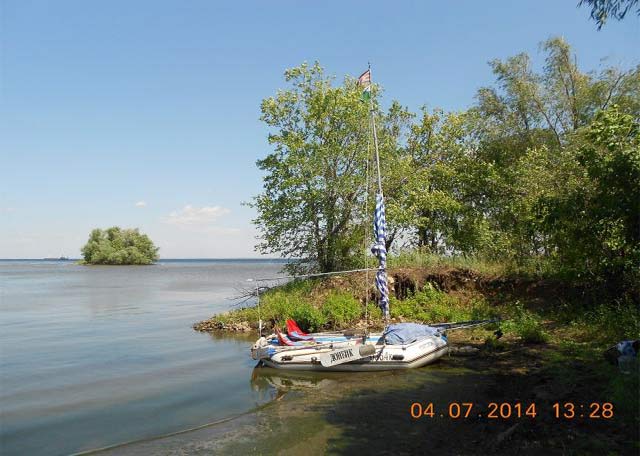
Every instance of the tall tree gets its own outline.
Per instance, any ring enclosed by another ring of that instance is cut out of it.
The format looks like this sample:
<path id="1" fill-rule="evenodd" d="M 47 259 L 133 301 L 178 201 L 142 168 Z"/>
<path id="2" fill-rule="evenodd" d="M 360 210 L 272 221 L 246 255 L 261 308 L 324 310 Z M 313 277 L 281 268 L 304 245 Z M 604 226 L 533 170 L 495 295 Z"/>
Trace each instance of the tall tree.
<path id="1" fill-rule="evenodd" d="M 342 85 L 334 86 L 331 78 L 326 76 L 317 61 L 314 65 L 305 64 L 285 71 L 285 79 L 291 86 L 262 101 L 262 119 L 271 130 L 268 140 L 275 150 L 256 164 L 265 174 L 263 192 L 250 203 L 257 211 L 258 215 L 255 221 L 261 233 L 261 241 L 257 248 L 264 253 L 278 253 L 285 257 L 300 259 L 291 268 L 326 272 L 351 267 L 357 259 L 356 251 L 362 248 L 364 190 L 367 153 L 369 105 L 362 102 L 355 79 L 347 77 Z"/>
<path id="2" fill-rule="evenodd" d="M 536 215 L 537 199 L 549 197 L 550 192 L 563 192 L 562 186 L 575 166 L 571 144 L 576 133 L 591 123 L 596 113 L 616 103 L 624 111 L 637 117 L 640 99 L 640 66 L 626 71 L 610 67 L 598 73 L 581 72 L 569 45 L 563 39 L 551 38 L 540 46 L 546 55 L 542 73 L 535 72 L 526 54 L 491 62 L 497 81 L 496 87 L 482 88 L 478 93 L 478 102 L 470 111 L 469 119 L 476 124 L 471 129 L 477 140 L 474 161 L 477 197 L 465 202 L 482 215 L 484 223 L 489 227 L 490 236 L 481 238 L 490 242 L 478 250 L 523 259 L 538 253 L 548 254 L 551 247 L 548 234 L 540 225 L 540 221 Z"/>
<path id="3" fill-rule="evenodd" d="M 624 113 L 615 105 L 598 113 L 592 123 L 578 132 L 572 145 L 575 152 L 571 178 L 566 181 L 564 191 L 540 200 L 540 208 L 544 216 L 545 227 L 558 247 L 557 253 L 562 265 L 580 275 L 587 275 L 590 280 L 594 278 L 606 278 L 610 283 L 638 288 L 640 281 L 640 124 L 632 115 Z"/>

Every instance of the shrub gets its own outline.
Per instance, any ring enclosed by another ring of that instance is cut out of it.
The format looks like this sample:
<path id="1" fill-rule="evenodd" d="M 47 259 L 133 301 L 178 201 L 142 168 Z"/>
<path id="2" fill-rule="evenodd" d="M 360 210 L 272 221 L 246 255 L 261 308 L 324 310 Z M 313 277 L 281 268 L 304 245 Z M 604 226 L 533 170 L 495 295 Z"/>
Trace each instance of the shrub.
<path id="1" fill-rule="evenodd" d="M 634 304 L 620 301 L 616 301 L 612 303 L 599 305 L 592 309 L 584 312 L 579 320 L 588 326 L 593 336 L 601 340 L 605 340 L 611 342 L 627 339 L 634 339 L 640 337 L 640 313 Z"/>
<path id="2" fill-rule="evenodd" d="M 340 327 L 352 322 L 360 318 L 363 312 L 363 307 L 360 302 L 349 293 L 340 291 L 331 291 L 324 301 L 322 308 L 322 312 L 325 318 L 326 322 L 334 327 Z"/>
<path id="3" fill-rule="evenodd" d="M 94 229 L 91 233 L 88 242 L 83 246 L 82 251 L 84 262 L 86 264 L 125 265 L 144 265 L 151 264 L 158 260 L 158 250 L 148 236 L 140 233 L 138 229 L 122 229 L 119 227 L 112 227 L 106 230 Z"/>
<path id="4" fill-rule="evenodd" d="M 520 337 L 526 343 L 545 343 L 549 337 L 548 333 L 543 328 L 541 318 L 535 314 L 529 311 L 520 303 L 516 302 L 513 312 L 512 318 L 503 324 L 503 329 Z"/>
<path id="5" fill-rule="evenodd" d="M 302 330 L 312 332 L 318 331 L 326 324 L 326 320 L 322 312 L 311 304 L 309 303 L 298 303 L 298 305 L 294 306 L 286 317 L 295 320 L 299 325 Z"/>
<path id="6" fill-rule="evenodd" d="M 261 296 L 260 313 L 263 321 L 269 322 L 280 327 L 284 327 L 287 319 L 294 319 L 303 330 L 315 331 L 320 329 L 327 323 L 323 313 L 310 302 L 308 297 L 313 288 L 315 282 L 311 281 L 293 281 L 281 287 L 269 291 Z"/>
<path id="7" fill-rule="evenodd" d="M 483 298 L 476 298 L 469 301 L 463 301 L 453 296 L 447 294 L 437 289 L 428 282 L 424 287 L 413 295 L 403 300 L 391 299 L 391 315 L 396 318 L 401 317 L 405 319 L 414 320 L 430 323 L 451 322 L 479 319 L 493 317 L 496 313 Z"/>

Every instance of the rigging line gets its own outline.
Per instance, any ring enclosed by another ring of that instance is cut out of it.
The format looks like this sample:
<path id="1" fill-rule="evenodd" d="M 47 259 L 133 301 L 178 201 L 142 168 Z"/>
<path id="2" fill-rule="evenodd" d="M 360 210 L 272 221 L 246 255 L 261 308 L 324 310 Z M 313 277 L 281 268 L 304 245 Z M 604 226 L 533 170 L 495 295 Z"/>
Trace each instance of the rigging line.
<path id="1" fill-rule="evenodd" d="M 306 274 L 291 276 L 284 276 L 268 278 L 251 278 L 247 279 L 248 283 L 253 281 L 257 282 L 262 281 L 276 281 L 280 280 L 293 279 L 315 277 L 353 273 L 369 271 L 377 271 L 377 268 L 370 268 L 366 269 L 362 268 L 361 269 L 345 270 L 341 271 L 337 271 L 322 273 L 318 273 Z"/>
<path id="2" fill-rule="evenodd" d="M 370 227 L 367 221 L 369 194 L 370 176 L 371 144 L 371 137 L 367 134 L 366 176 L 365 179 L 365 190 L 364 213 L 364 221 L 365 225 L 364 242 L 365 270 L 366 268 L 365 277 L 365 320 L 368 322 L 369 282 L 368 248 L 369 232 Z"/>
<path id="3" fill-rule="evenodd" d="M 375 116 L 373 100 L 373 80 L 371 71 L 371 67 L 370 62 L 368 67 L 369 71 L 369 75 L 371 88 L 370 103 L 371 121 L 373 133 L 375 150 L 376 164 L 377 171 L 378 189 L 380 195 L 383 195 L 381 180 L 380 162 L 377 132 L 375 121 Z"/>
<path id="4" fill-rule="evenodd" d="M 206 428 L 211 427 L 241 418 L 258 412 L 270 405 L 272 401 L 258 406 L 251 410 L 218 420 L 189 428 L 164 434 L 132 440 L 107 446 L 85 450 L 71 454 L 70 456 L 81 456 L 92 455 L 112 450 L 123 447 L 152 442 L 166 438 L 180 435 Z"/>
<path id="5" fill-rule="evenodd" d="M 259 337 L 262 337 L 262 325 L 263 323 L 261 318 L 260 301 L 259 290 L 259 286 L 256 282 L 256 298 L 258 311 L 259 323 L 258 321 L 259 331 Z"/>

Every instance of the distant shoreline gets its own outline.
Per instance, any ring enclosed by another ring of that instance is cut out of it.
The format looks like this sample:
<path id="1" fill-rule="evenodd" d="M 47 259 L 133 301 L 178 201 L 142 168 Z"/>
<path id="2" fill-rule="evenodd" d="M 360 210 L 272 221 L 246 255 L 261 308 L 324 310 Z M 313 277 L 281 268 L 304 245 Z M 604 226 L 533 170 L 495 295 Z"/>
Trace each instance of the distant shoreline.
<path id="1" fill-rule="evenodd" d="M 277 263 L 287 263 L 295 260 L 292 259 L 274 258 L 251 258 L 242 257 L 238 258 L 162 258 L 155 263 L 174 262 L 254 262 Z M 48 262 L 74 262 L 81 261 L 83 258 L 54 259 L 34 258 L 0 258 L 0 261 L 13 262 L 31 261 Z"/>

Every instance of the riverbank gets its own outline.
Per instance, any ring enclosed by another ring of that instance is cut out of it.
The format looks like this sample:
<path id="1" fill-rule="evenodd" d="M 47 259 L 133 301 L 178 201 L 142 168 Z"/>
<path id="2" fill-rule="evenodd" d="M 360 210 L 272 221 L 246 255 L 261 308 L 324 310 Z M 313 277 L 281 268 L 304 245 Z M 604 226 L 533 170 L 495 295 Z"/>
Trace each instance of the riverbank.
<path id="1" fill-rule="evenodd" d="M 393 292 L 391 310 L 394 321 L 442 322 L 500 316 L 505 321 L 499 325 L 505 336 L 496 339 L 495 326 L 449 333 L 451 345 L 477 347 L 477 356 L 461 358 L 449 357 L 416 373 L 389 373 L 391 381 L 358 379 L 335 382 L 321 393 L 304 394 L 312 389 L 299 387 L 285 374 L 267 369 L 255 369 L 255 375 L 284 379 L 272 382 L 283 397 L 270 411 L 259 412 L 256 422 L 276 433 L 272 437 L 256 430 L 246 442 L 228 441 L 228 449 L 259 454 L 278 448 L 283 454 L 311 448 L 337 453 L 364 452 L 373 447 L 385 452 L 413 453 L 435 450 L 442 454 L 476 454 L 497 451 L 508 454 L 538 454 L 543 450 L 551 454 L 637 454 L 639 448 L 640 392 L 638 364 L 631 373 L 625 373 L 605 358 L 605 351 L 620 340 L 638 338 L 640 331 L 638 311 L 634 304 L 591 292 L 588 288 L 547 278 L 501 274 L 448 265 L 417 267 L 390 268 Z M 367 323 L 373 327 L 382 327 L 379 312 L 370 303 L 365 320 L 363 300 L 374 301 L 375 289 L 365 286 L 362 275 L 357 274 L 320 281 L 300 281 L 267 291 L 261 301 L 261 316 L 268 326 L 282 325 L 285 318 L 293 318 L 310 330 L 353 328 Z M 215 316 L 196 325 L 197 329 L 217 332 L 254 330 L 257 308 L 248 307 Z M 430 402 L 446 416 L 411 418 L 411 403 L 419 402 L 424 410 Z M 474 403 L 474 412 L 465 419 L 446 418 L 451 404 Z M 488 418 L 491 402 L 498 404 L 497 418 Z M 522 404 L 521 417 L 516 417 L 516 404 Z M 433 382 L 449 385 L 438 389 Z M 535 410 L 525 411 L 533 403 Z"/>
<path id="2" fill-rule="evenodd" d="M 524 274 L 510 273 L 493 268 L 474 268 L 453 264 L 442 263 L 414 266 L 401 265 L 389 269 L 390 306 L 391 320 L 395 322 L 409 321 L 431 323 L 471 320 L 500 317 L 503 321 L 499 329 L 527 343 L 546 343 L 553 334 L 560 340 L 591 341 L 602 345 L 603 350 L 622 339 L 637 339 L 640 335 L 640 317 L 637 304 L 627 298 L 613 295 L 585 284 L 570 283 L 557 279 Z M 193 325 L 197 331 L 212 332 L 247 332 L 257 330 L 258 320 L 262 319 L 267 331 L 276 326 L 283 327 L 287 318 L 295 319 L 301 328 L 308 331 L 339 330 L 365 327 L 379 329 L 384 326 L 380 310 L 376 305 L 377 291 L 372 283 L 373 273 L 353 273 L 321 279 L 298 280 L 275 286 L 261 293 L 259 307 L 249 300 L 244 306 L 217 314 Z M 491 345 L 496 341 L 489 338 L 483 342 Z M 245 290 L 247 297 L 254 290 Z"/>
<path id="3" fill-rule="evenodd" d="M 633 377 L 621 375 L 617 368 L 584 346 L 569 346 L 553 342 L 528 346 L 507 336 L 502 348 L 488 347 L 481 341 L 490 335 L 489 329 L 452 333 L 452 344 L 469 343 L 480 350 L 476 357 L 446 357 L 426 368 L 406 371 L 346 374 L 336 373 L 289 373 L 267 368 L 255 368 L 250 383 L 255 390 L 271 396 L 272 401 L 259 409 L 230 421 L 191 432 L 117 448 L 105 454 L 134 455 L 155 453 L 189 455 L 215 453 L 224 454 L 370 454 L 374 447 L 377 454 L 421 454 L 433 452 L 444 455 L 501 454 L 536 455 L 542 453 L 556 455 L 638 454 L 638 437 L 637 416 L 633 418 L 633 405 L 638 403 L 637 391 L 632 384 L 625 384 Z M 555 417 L 554 403 L 576 405 L 575 418 Z M 610 402 L 616 404 L 612 418 L 603 418 L 603 412 Z M 433 417 L 429 412 L 429 404 L 433 404 Z M 471 403 L 470 415 L 464 417 Z M 619 389 L 610 390 L 612 383 Z M 521 404 L 520 415 L 516 404 Z"/>

